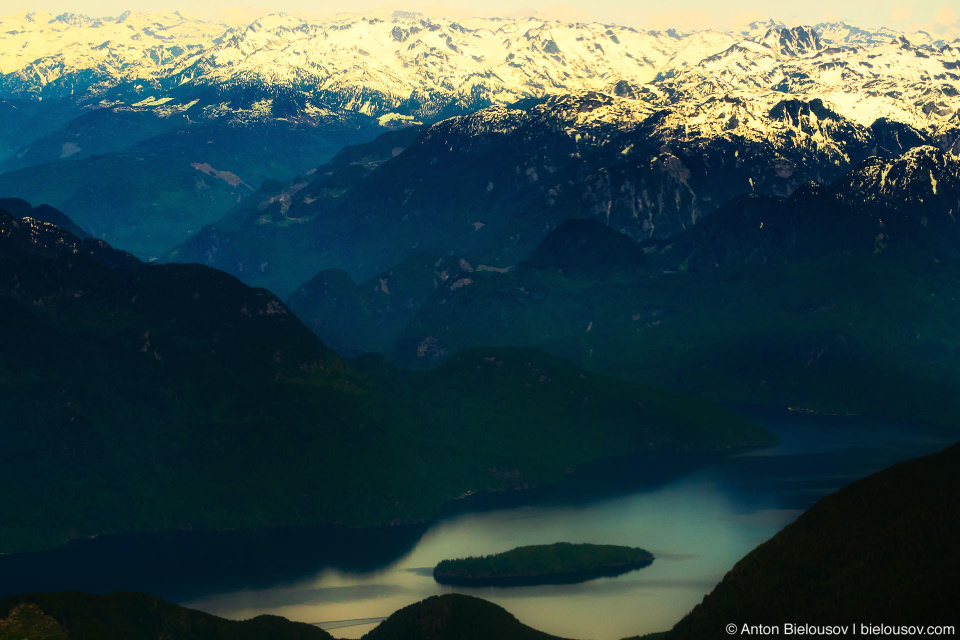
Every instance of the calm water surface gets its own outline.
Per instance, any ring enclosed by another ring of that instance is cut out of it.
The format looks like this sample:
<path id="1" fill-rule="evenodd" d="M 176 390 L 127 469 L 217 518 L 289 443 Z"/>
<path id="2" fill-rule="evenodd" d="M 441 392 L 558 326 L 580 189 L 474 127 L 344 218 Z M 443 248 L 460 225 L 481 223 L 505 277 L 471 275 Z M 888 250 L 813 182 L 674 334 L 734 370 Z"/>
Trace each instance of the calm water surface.
<path id="1" fill-rule="evenodd" d="M 780 446 L 724 459 L 683 477 L 625 495 L 575 504 L 543 504 L 456 515 L 436 523 L 402 556 L 385 567 L 364 571 L 323 568 L 314 574 L 267 588 L 223 590 L 216 594 L 181 600 L 181 604 L 230 618 L 242 619 L 265 613 L 320 624 L 340 637 L 357 638 L 397 609 L 435 594 L 458 592 L 479 596 L 500 604 L 528 625 L 560 636 L 604 640 L 668 629 L 700 600 L 740 558 L 788 524 L 816 500 L 858 478 L 902 460 L 941 449 L 951 441 L 904 428 L 857 420 L 788 415 L 752 417 L 781 437 Z M 439 586 L 431 577 L 432 567 L 442 559 L 498 552 L 520 545 L 553 543 L 558 541 L 620 544 L 648 548 L 657 558 L 650 567 L 614 578 L 605 578 L 575 585 L 470 589 Z"/>

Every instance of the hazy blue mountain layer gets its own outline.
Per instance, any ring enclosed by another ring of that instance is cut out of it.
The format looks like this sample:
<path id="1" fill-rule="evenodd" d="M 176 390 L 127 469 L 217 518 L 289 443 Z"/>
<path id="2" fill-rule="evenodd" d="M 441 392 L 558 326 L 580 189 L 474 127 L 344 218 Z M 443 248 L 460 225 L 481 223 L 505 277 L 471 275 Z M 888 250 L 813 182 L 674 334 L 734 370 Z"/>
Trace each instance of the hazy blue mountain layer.
<path id="1" fill-rule="evenodd" d="M 24 200 L 15 198 L 0 198 L 0 209 L 17 218 L 29 217 L 42 222 L 53 224 L 81 240 L 90 237 L 64 213 L 48 205 L 42 205 L 34 207 Z"/>
<path id="2" fill-rule="evenodd" d="M 270 177 L 302 174 L 329 160 L 342 146 L 373 138 L 380 129 L 362 117 L 318 125 L 283 122 L 249 123 L 243 126 L 214 122 L 191 122 L 189 116 L 161 119 L 103 110 L 95 111 L 71 122 L 67 130 L 50 135 L 50 142 L 36 142 L 14 166 L 0 176 L 0 193 L 38 203 L 46 203 L 67 212 L 86 233 L 126 249 L 143 259 L 155 258 L 222 216 L 255 191 Z M 62 157 L 47 148 L 59 145 Z"/>
<path id="3" fill-rule="evenodd" d="M 358 284 L 338 272 L 325 271 L 291 295 L 289 302 L 322 339 L 347 352 L 378 350 L 403 366 L 430 367 L 468 346 L 504 344 L 536 346 L 592 369 L 694 393 L 719 401 L 769 404 L 830 413 L 855 413 L 954 425 L 958 346 L 953 329 L 959 310 L 955 282 L 960 272 L 960 229 L 952 217 L 960 197 L 960 163 L 931 147 L 920 147 L 888 161 L 869 160 L 830 187 L 804 186 L 787 199 L 752 195 L 735 199 L 686 232 L 639 246 L 598 223 L 584 220 L 560 224 L 533 253 L 509 272 L 481 271 L 455 255 L 436 262 L 421 256 Z"/>

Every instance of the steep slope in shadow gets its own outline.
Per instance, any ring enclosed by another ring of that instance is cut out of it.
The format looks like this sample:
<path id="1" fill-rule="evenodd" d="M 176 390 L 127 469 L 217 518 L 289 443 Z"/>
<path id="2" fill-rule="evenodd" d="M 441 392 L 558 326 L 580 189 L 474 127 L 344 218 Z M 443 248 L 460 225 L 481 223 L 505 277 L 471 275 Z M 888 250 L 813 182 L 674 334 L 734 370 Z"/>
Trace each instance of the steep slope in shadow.
<path id="1" fill-rule="evenodd" d="M 954 625 L 960 622 L 956 610 L 956 595 L 960 589 L 960 556 L 955 542 L 960 533 L 960 514 L 955 505 L 960 491 L 960 444 L 941 452 L 899 464 L 858 481 L 819 501 L 798 519 L 737 563 L 710 595 L 664 637 L 674 639 L 718 637 L 726 626 L 803 624 L 822 625 Z"/>

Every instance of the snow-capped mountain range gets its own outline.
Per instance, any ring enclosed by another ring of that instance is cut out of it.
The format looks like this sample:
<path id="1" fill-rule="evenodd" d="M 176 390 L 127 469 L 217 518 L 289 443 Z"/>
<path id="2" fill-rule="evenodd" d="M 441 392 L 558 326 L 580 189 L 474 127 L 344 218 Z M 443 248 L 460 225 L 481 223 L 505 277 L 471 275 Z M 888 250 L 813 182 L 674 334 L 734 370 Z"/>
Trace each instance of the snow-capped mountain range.
<path id="1" fill-rule="evenodd" d="M 149 81 L 167 75 L 171 64 L 189 53 L 207 49 L 230 31 L 227 25 L 190 18 L 178 13 L 142 13 L 128 11 L 115 18 L 93 18 L 68 12 L 57 16 L 42 12 L 33 12 L 0 18 L 0 71 L 3 75 L 4 94 L 40 96 L 89 92 L 94 95 L 125 80 Z"/>
<path id="2" fill-rule="evenodd" d="M 346 111 L 382 118 L 383 124 L 438 117 L 545 95 L 591 90 L 628 95 L 655 109 L 689 103 L 696 112 L 709 97 L 727 96 L 767 110 L 785 98 L 820 99 L 833 110 L 864 126 L 883 116 L 932 133 L 960 125 L 960 41 L 942 42 L 922 33 L 908 35 L 831 23 L 789 29 L 774 21 L 754 23 L 737 32 L 642 31 L 620 26 L 551 22 L 535 19 L 474 19 L 457 22 L 397 11 L 390 19 L 355 17 L 311 22 L 284 14 L 269 15 L 243 28 L 201 21 L 176 13 L 126 13 L 116 18 L 94 19 L 78 15 L 22 14 L 0 18 L 0 98 L 66 98 L 82 105 L 188 114 L 193 118 L 275 118 L 306 121 Z"/>

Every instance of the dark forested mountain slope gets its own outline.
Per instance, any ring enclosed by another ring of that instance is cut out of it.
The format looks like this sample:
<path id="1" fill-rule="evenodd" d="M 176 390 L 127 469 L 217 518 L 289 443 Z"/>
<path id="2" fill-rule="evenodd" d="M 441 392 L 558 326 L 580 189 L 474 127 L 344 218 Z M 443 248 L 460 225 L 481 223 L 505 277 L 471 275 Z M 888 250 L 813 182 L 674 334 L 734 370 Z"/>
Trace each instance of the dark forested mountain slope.
<path id="1" fill-rule="evenodd" d="M 509 278 L 496 278 L 493 274 L 503 272 L 483 266 L 476 268 L 465 259 L 452 256 L 438 258 L 417 251 L 400 264 L 360 283 L 356 283 L 342 270 L 325 270 L 294 292 L 287 301 L 293 311 L 328 345 L 344 355 L 372 351 L 391 353 L 397 339 L 414 320 L 421 308 L 444 304 L 447 294 L 479 282 L 512 282 Z M 642 248 L 628 237 L 597 221 L 581 219 L 570 219 L 561 223 L 520 266 L 520 270 L 555 271 L 563 278 L 596 280 L 631 279 L 650 270 L 650 264 Z M 431 361 L 440 353 L 448 353 L 445 346 L 428 342 L 418 347 L 418 357 Z"/>
<path id="2" fill-rule="evenodd" d="M 754 195 L 735 198 L 707 219 L 678 236 L 644 243 L 651 268 L 613 269 L 603 261 L 640 253 L 625 236 L 578 231 L 572 243 L 567 224 L 552 232 L 530 258 L 506 273 L 488 272 L 452 273 L 442 284 L 436 273 L 425 273 L 420 285 L 429 295 L 419 298 L 414 308 L 403 308 L 377 285 L 391 282 L 387 272 L 358 286 L 341 279 L 338 291 L 361 297 L 378 315 L 375 323 L 366 316 L 349 329 L 354 348 L 379 349 L 404 366 L 432 366 L 466 346 L 501 344 L 534 345 L 592 368 L 729 402 L 756 402 L 828 412 L 873 414 L 953 424 L 958 345 L 952 328 L 960 311 L 957 288 L 960 229 L 950 213 L 958 161 L 925 146 L 883 164 L 892 177 L 899 167 L 934 158 L 928 169 L 912 171 L 918 196 L 903 200 L 915 188 L 905 183 L 898 201 L 872 199 L 868 178 L 876 174 L 877 160 L 869 160 L 831 187 L 803 186 L 788 199 Z M 339 318 L 338 295 L 311 296 L 303 289 L 295 305 L 312 311 L 307 322 L 323 337 L 324 319 Z M 392 338 L 387 334 L 403 321 L 407 326 Z M 938 198 L 932 197 L 932 179 L 937 182 Z"/>
<path id="3" fill-rule="evenodd" d="M 228 529 L 329 523 L 371 525 L 428 520 L 442 504 L 463 494 L 537 485 L 562 479 L 566 470 L 608 456 L 663 450 L 713 450 L 771 442 L 769 434 L 715 407 L 593 374 L 535 350 L 478 350 L 460 355 L 435 373 L 411 374 L 370 359 L 347 363 L 326 347 L 270 292 L 245 286 L 229 275 L 198 265 L 149 265 L 95 240 L 80 240 L 50 224 L 0 214 L 0 392 L 5 446 L 0 450 L 1 507 L 4 515 L 0 546 L 5 552 L 51 546 L 89 535 L 188 528 Z"/>
<path id="4" fill-rule="evenodd" d="M 929 224 L 942 225 L 948 221 L 953 222 L 960 216 L 960 160 L 957 155 L 942 151 L 932 146 L 920 146 L 895 157 L 873 157 L 835 182 L 834 189 L 850 202 L 862 202 L 895 210 L 902 216 L 911 216 L 916 209 L 923 212 L 918 221 L 925 226 Z"/>
<path id="5" fill-rule="evenodd" d="M 429 303 L 441 288 L 466 285 L 456 283 L 470 279 L 475 270 L 466 260 L 450 257 L 441 258 L 415 251 L 403 262 L 361 283 L 354 282 L 346 272 L 338 269 L 324 270 L 292 293 L 287 302 L 292 311 L 329 346 L 343 355 L 357 355 L 368 352 L 383 352 L 392 348 L 392 343 L 411 321 L 422 306 Z"/>
<path id="6" fill-rule="evenodd" d="M 956 224 L 960 208 L 960 159 L 930 146 L 920 146 L 893 158 L 871 157 L 827 187 L 814 184 L 806 185 L 787 200 L 755 196 L 736 198 L 722 207 L 716 215 L 686 233 L 651 245 L 656 248 L 655 261 L 667 268 L 713 269 L 722 265 L 792 263 L 809 261 L 840 252 L 863 258 L 889 250 L 899 255 L 932 252 L 937 259 L 956 262 L 960 225 Z"/>
<path id="7" fill-rule="evenodd" d="M 955 605 L 960 585 L 960 558 L 955 541 L 960 533 L 960 511 L 955 507 L 960 490 L 960 444 L 938 453 L 896 465 L 856 482 L 819 501 L 793 523 L 739 561 L 716 588 L 664 637 L 674 639 L 716 637 L 726 625 L 782 625 L 786 623 L 826 625 L 957 625 L 960 621 Z"/>
<path id="8" fill-rule="evenodd" d="M 586 219 L 569 219 L 560 223 L 544 240 L 522 264 L 525 269 L 555 270 L 566 277 L 595 279 L 618 278 L 634 276 L 650 269 L 650 264 L 642 248 L 628 237 L 597 221 Z"/>

